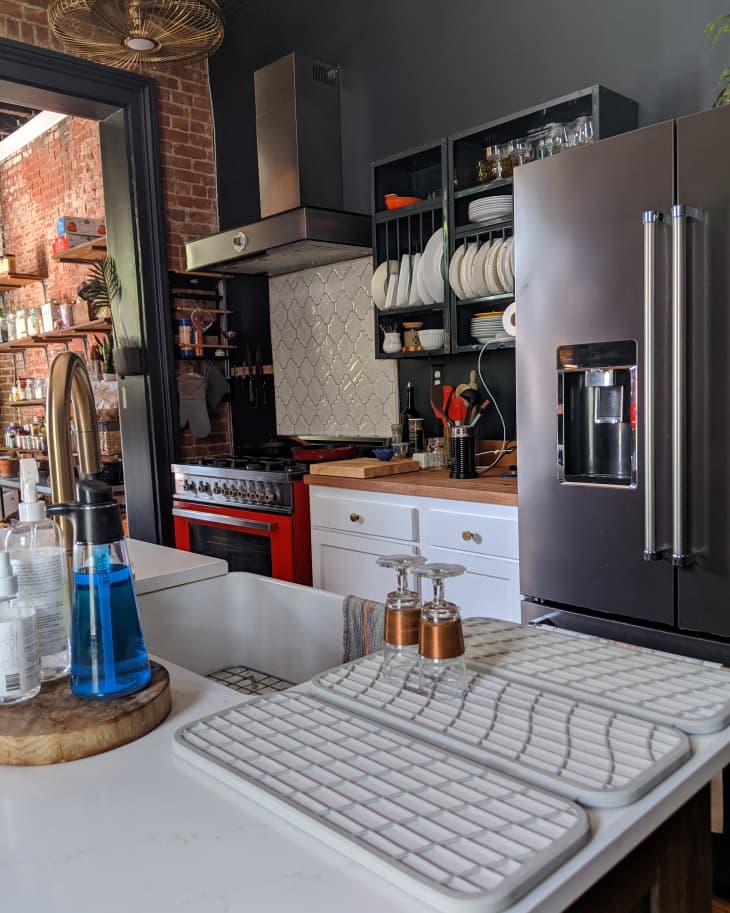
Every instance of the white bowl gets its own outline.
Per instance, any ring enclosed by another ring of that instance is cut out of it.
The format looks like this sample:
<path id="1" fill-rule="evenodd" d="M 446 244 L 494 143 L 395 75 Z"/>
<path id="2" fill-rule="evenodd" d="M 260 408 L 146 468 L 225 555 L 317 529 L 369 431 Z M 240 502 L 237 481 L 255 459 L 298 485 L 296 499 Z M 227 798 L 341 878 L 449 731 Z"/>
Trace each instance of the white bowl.
<path id="1" fill-rule="evenodd" d="M 419 339 L 421 344 L 425 350 L 434 350 L 442 348 L 444 343 L 444 329 L 428 329 L 419 331 Z"/>

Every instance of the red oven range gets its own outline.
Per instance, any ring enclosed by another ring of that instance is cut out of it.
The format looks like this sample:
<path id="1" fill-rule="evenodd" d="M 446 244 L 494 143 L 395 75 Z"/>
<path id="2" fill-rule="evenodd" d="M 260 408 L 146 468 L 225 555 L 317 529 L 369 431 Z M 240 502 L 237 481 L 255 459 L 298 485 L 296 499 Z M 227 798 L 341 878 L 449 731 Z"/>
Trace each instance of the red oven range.
<path id="1" fill-rule="evenodd" d="M 195 460 L 173 465 L 174 487 L 173 511 L 176 548 L 227 560 L 230 571 L 246 571 L 311 586 L 312 580 L 308 490 L 302 479 L 307 470 L 304 465 L 285 459 L 240 456 Z"/>

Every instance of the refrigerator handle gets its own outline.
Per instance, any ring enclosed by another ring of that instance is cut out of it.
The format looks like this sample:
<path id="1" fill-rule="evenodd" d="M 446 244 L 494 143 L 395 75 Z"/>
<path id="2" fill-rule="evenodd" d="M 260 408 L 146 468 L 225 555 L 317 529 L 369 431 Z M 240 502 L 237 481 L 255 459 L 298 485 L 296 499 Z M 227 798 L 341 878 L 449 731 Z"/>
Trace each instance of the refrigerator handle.
<path id="1" fill-rule="evenodd" d="M 686 232 L 688 220 L 703 221 L 703 212 L 681 205 L 674 205 L 671 210 L 672 230 L 672 384 L 673 392 L 672 433 L 672 565 L 679 567 L 686 565 L 688 556 L 685 539 L 686 459 L 686 257 Z"/>
<path id="2" fill-rule="evenodd" d="M 655 509 L 655 449 L 654 426 L 654 395 L 655 355 L 654 351 L 655 331 L 654 323 L 655 313 L 655 280 L 656 224 L 662 221 L 662 213 L 649 210 L 643 213 L 644 239 L 644 363 L 643 386 L 644 410 L 644 446 L 643 450 L 644 474 L 644 549 L 643 556 L 646 561 L 656 560 L 661 556 L 656 546 Z"/>

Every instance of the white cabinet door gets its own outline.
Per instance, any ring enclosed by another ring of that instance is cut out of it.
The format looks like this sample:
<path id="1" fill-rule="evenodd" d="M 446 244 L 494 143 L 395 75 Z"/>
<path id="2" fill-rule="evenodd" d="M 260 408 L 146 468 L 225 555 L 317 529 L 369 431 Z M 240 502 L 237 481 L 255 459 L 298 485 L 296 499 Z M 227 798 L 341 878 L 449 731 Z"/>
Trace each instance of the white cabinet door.
<path id="1" fill-rule="evenodd" d="M 393 554 L 418 554 L 418 549 L 410 543 L 372 537 L 360 536 L 313 528 L 312 533 L 313 585 L 318 588 L 343 595 L 355 595 L 360 597 L 384 601 L 386 594 L 395 588 L 395 575 L 392 570 L 379 567 L 374 563 L 379 556 Z"/>
<path id="2" fill-rule="evenodd" d="M 515 622 L 520 622 L 519 564 L 516 560 L 488 557 L 480 557 L 464 552 L 423 545 L 423 552 L 429 561 L 462 564 L 468 569 L 462 576 L 447 579 L 445 589 L 446 599 L 455 602 L 460 608 L 463 617 L 486 617 Z M 429 598 L 429 584 L 424 580 L 423 595 L 424 600 Z"/>

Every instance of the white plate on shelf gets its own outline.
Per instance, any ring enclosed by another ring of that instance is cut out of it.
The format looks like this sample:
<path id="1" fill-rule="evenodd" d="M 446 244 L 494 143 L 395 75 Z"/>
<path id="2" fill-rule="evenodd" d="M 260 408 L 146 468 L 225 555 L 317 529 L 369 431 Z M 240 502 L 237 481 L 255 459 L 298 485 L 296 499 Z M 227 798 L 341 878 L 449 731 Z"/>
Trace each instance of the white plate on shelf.
<path id="1" fill-rule="evenodd" d="M 391 275 L 390 281 L 387 288 L 386 299 L 383 310 L 394 308 L 397 304 L 397 295 L 399 282 L 398 275 Z"/>
<path id="2" fill-rule="evenodd" d="M 507 265 L 510 257 L 509 244 L 505 241 L 502 245 L 499 253 L 497 257 L 496 266 L 499 280 L 505 291 L 509 293 L 513 291 L 513 285 L 511 276 Z"/>
<path id="3" fill-rule="evenodd" d="M 474 259 L 472 275 L 472 285 L 478 297 L 482 297 L 490 294 L 485 278 L 484 272 L 484 268 L 490 249 L 492 241 L 487 240 L 482 243 Z"/>
<path id="4" fill-rule="evenodd" d="M 421 264 L 421 273 L 423 281 L 431 299 L 431 303 L 439 303 L 444 301 L 443 238 L 443 229 L 440 228 L 430 237 L 423 252 Z"/>
<path id="5" fill-rule="evenodd" d="M 512 210 L 513 204 L 511 195 L 501 195 L 476 200 L 470 203 L 468 209 L 468 214 L 470 219 L 487 212 L 508 212 Z"/>
<path id="6" fill-rule="evenodd" d="M 396 281 L 399 270 L 399 263 L 395 260 L 388 260 L 380 264 L 373 273 L 371 284 L 371 293 L 376 306 L 380 309 L 384 309 L 386 305 L 388 271 L 392 279 L 395 275 Z"/>
<path id="7" fill-rule="evenodd" d="M 423 303 L 421 299 L 416 278 L 418 272 L 420 268 L 421 257 L 421 253 L 419 252 L 411 257 L 411 277 L 409 298 L 408 302 L 409 306 L 417 306 Z"/>
<path id="8" fill-rule="evenodd" d="M 472 276 L 473 264 L 477 251 L 477 245 L 475 241 L 468 244 L 461 264 L 460 273 L 461 284 L 467 299 L 479 297 L 472 284 Z"/>
<path id="9" fill-rule="evenodd" d="M 502 294 L 504 290 L 500 282 L 496 266 L 497 258 L 503 245 L 502 239 L 495 239 L 491 245 L 490 251 L 485 264 L 485 281 L 489 289 L 491 295 Z"/>
<path id="10" fill-rule="evenodd" d="M 425 251 L 421 255 L 417 271 L 414 276 L 417 287 L 418 297 L 423 305 L 429 305 L 434 303 L 433 297 L 431 296 L 425 283 L 424 273 L 425 259 Z"/>
<path id="11" fill-rule="evenodd" d="M 513 291 L 514 289 L 514 280 L 515 276 L 514 263 L 514 236 L 511 236 L 507 242 L 510 252 L 508 263 L 509 269 L 512 279 Z"/>
<path id="12" fill-rule="evenodd" d="M 452 289 L 457 298 L 461 300 L 467 297 L 460 280 L 460 272 L 461 264 L 465 254 L 466 248 L 466 242 L 456 249 L 450 263 L 449 272 L 449 282 Z"/>
<path id="13" fill-rule="evenodd" d="M 396 307 L 404 307 L 408 305 L 409 297 L 409 286 L 411 271 L 411 258 L 408 254 L 402 256 L 398 278 L 397 292 L 396 297 Z"/>

